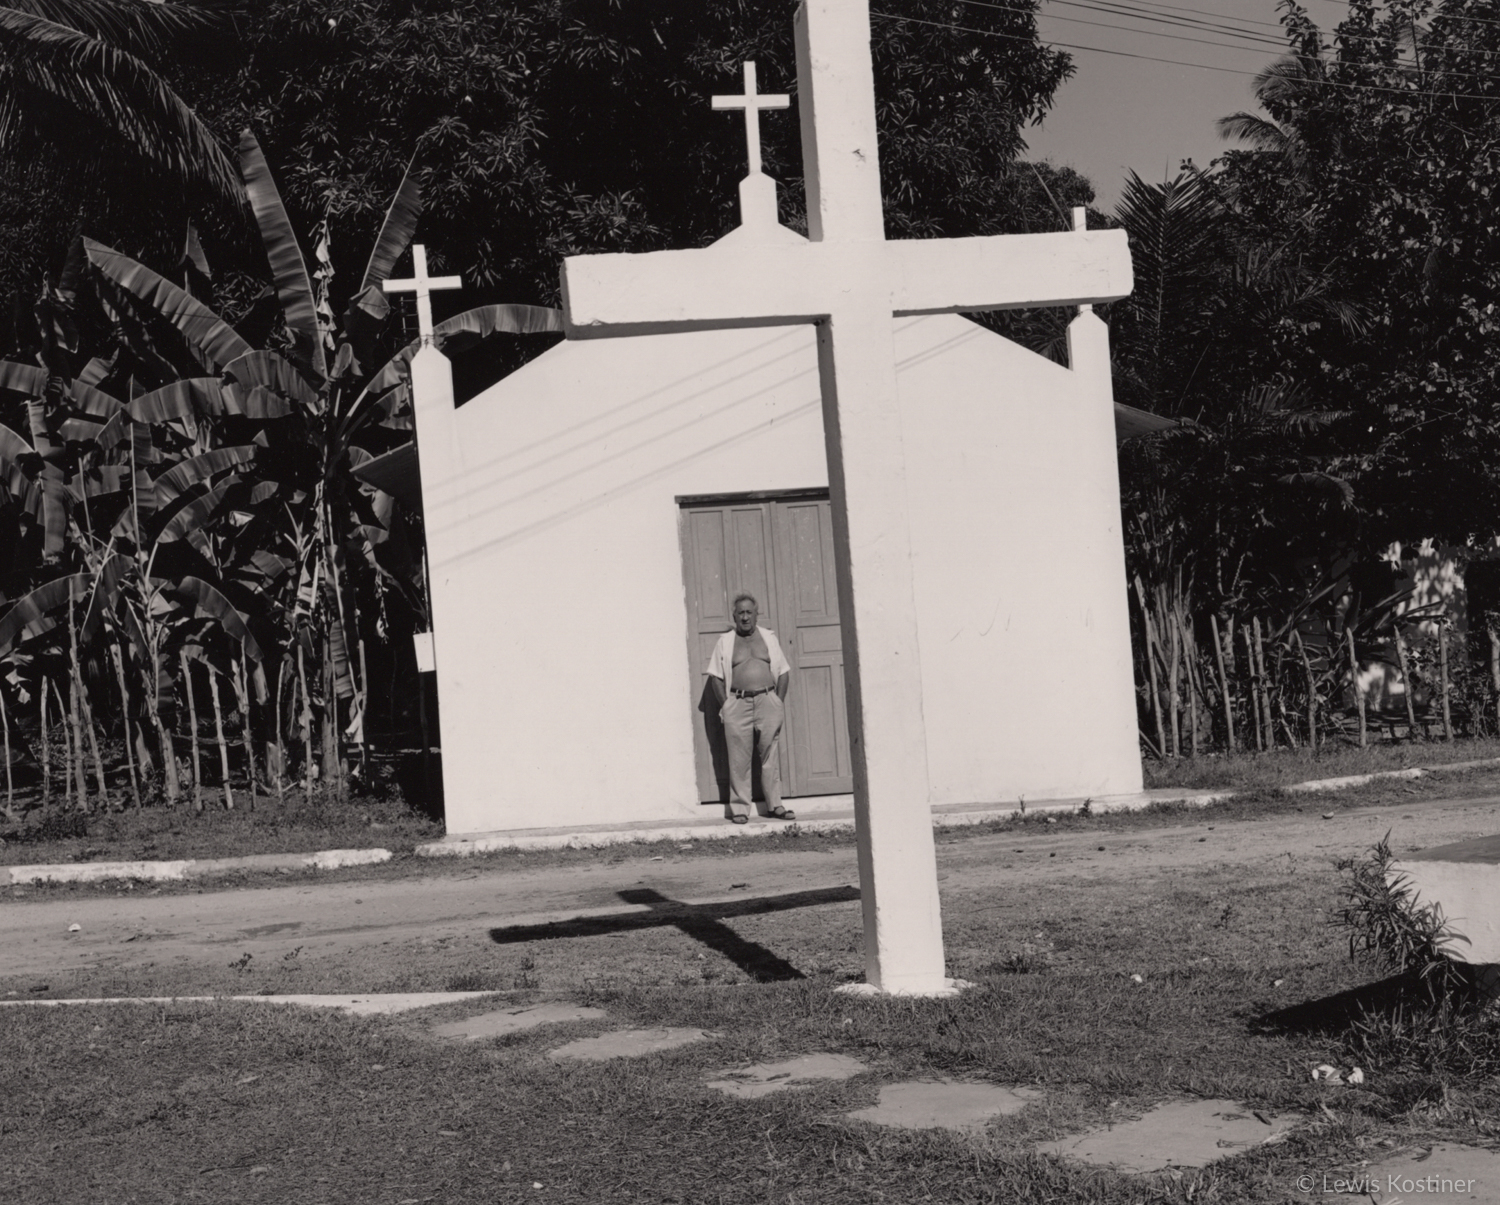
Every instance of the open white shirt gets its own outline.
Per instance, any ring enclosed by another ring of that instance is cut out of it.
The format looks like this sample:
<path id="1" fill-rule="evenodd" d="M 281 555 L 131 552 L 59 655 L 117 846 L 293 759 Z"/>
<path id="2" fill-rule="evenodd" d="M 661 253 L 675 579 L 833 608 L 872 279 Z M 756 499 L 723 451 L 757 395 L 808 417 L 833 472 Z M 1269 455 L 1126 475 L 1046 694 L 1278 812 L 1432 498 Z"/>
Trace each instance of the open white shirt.
<path id="1" fill-rule="evenodd" d="M 722 678 L 727 695 L 732 686 L 733 655 L 736 632 L 732 628 L 718 640 L 705 670 L 705 675 Z M 759 626 L 756 630 L 764 640 L 770 659 L 770 665 L 773 678 L 779 680 L 783 674 L 789 673 L 791 668 L 773 631 Z"/>

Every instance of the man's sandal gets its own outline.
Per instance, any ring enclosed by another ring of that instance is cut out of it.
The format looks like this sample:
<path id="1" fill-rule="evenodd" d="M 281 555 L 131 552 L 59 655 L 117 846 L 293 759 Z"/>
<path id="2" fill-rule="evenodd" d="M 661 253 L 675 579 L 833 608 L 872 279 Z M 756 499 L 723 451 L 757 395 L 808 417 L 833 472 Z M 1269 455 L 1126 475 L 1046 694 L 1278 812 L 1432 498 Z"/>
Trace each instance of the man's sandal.
<path id="1" fill-rule="evenodd" d="M 796 820 L 795 812 L 782 806 L 778 806 L 769 813 L 774 818 L 780 820 L 787 821 Z"/>
<path id="2" fill-rule="evenodd" d="M 734 814 L 730 818 L 732 823 L 739 825 L 743 825 L 748 824 L 748 818 L 746 815 Z"/>

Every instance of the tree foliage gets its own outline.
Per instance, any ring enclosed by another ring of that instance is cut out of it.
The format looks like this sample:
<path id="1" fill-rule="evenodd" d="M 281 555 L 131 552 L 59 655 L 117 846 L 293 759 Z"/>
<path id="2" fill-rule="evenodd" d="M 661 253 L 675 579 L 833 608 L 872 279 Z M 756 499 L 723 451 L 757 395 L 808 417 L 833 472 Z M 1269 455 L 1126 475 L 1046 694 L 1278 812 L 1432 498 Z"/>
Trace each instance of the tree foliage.
<path id="1" fill-rule="evenodd" d="M 740 91 L 742 62 L 756 60 L 763 90 L 795 93 L 791 0 L 737 0 L 689 6 L 667 0 L 339 0 L 271 0 L 247 27 L 247 65 L 238 77 L 213 88 L 184 80 L 204 113 L 224 127 L 248 125 L 257 130 L 295 217 L 316 221 L 327 213 L 340 246 L 353 231 L 366 238 L 409 159 L 415 156 L 428 204 L 424 235 L 443 270 L 462 270 L 469 285 L 548 301 L 556 298 L 558 260 L 568 253 L 703 245 L 732 226 L 745 149 L 738 119 L 710 109 L 710 95 Z M 1042 114 L 1071 68 L 1068 58 L 1035 41 L 1034 4 L 966 11 L 960 23 L 939 0 L 893 0 L 873 25 L 888 226 L 900 236 L 979 234 L 1004 228 L 1012 164 L 1023 147 L 1022 129 Z M 762 117 L 765 170 L 782 181 L 783 220 L 801 224 L 800 136 L 795 111 Z"/>

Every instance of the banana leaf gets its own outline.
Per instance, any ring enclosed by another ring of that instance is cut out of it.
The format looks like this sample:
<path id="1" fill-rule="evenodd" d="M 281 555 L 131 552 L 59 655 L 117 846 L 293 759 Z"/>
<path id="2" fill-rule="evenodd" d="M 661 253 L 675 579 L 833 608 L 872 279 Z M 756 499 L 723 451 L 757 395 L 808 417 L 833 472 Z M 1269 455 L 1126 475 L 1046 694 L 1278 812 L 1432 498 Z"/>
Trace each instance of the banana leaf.
<path id="1" fill-rule="evenodd" d="M 80 641 L 88 642 L 102 623 L 106 613 L 114 610 L 120 595 L 120 583 L 128 575 L 135 571 L 135 564 L 130 558 L 118 553 L 111 553 L 95 572 L 89 588 L 88 605 L 79 632 Z"/>
<path id="2" fill-rule="evenodd" d="M 155 513 L 156 508 L 154 483 L 144 466 L 155 461 L 155 450 L 149 426 L 133 421 L 130 425 L 131 447 L 131 459 L 133 470 L 134 510 L 142 518 L 148 518 Z"/>
<path id="3" fill-rule="evenodd" d="M 14 503 L 25 513 L 40 523 L 42 516 L 42 496 L 39 488 L 18 464 L 0 454 L 0 489 L 9 494 Z"/>
<path id="4" fill-rule="evenodd" d="M 203 377 L 182 379 L 133 399 L 126 408 L 131 417 L 139 423 L 159 423 L 202 415 L 222 415 L 226 411 L 221 395 L 224 387 L 217 377 Z"/>
<path id="5" fill-rule="evenodd" d="M 352 697 L 357 694 L 342 623 L 339 618 L 337 603 L 332 590 L 325 582 L 325 599 L 328 616 L 329 651 L 332 660 L 335 693 L 339 699 Z"/>
<path id="6" fill-rule="evenodd" d="M 257 420 L 275 419 L 285 417 L 292 412 L 291 405 L 283 396 L 261 385 L 253 385 L 246 388 L 231 384 L 223 387 L 220 396 L 222 407 L 220 414 L 235 414 Z"/>
<path id="7" fill-rule="evenodd" d="M 180 600 L 194 604 L 192 617 L 213 619 L 233 639 L 241 645 L 247 656 L 258 662 L 263 659 L 263 653 L 249 629 L 244 616 L 238 612 L 225 596 L 208 583 L 194 576 L 186 576 L 179 583 L 165 585 L 163 590 Z"/>
<path id="8" fill-rule="evenodd" d="M 205 368 L 216 371 L 252 349 L 232 328 L 211 311 L 175 285 L 126 256 L 92 240 L 84 239 L 83 243 L 89 259 L 99 270 L 172 324 L 179 332 Z"/>
<path id="9" fill-rule="evenodd" d="M 169 519 L 156 539 L 161 543 L 167 543 L 184 538 L 191 532 L 205 525 L 217 510 L 231 487 L 239 480 L 232 476 L 179 510 Z"/>
<path id="10" fill-rule="evenodd" d="M 89 585 L 88 574 L 76 574 L 52 580 L 37 588 L 17 601 L 0 619 L 0 656 L 4 656 L 20 641 L 40 635 L 56 626 L 56 621 L 49 618 L 47 613 L 68 602 L 70 591 L 80 595 Z"/>
<path id="11" fill-rule="evenodd" d="M 246 388 L 253 386 L 263 386 L 292 400 L 314 413 L 322 413 L 323 399 L 317 390 L 313 389 L 286 359 L 272 351 L 251 351 L 226 367 L 225 372 L 235 383 Z"/>
<path id="12" fill-rule="evenodd" d="M 68 395 L 82 413 L 102 418 L 108 418 L 120 410 L 123 404 L 116 398 L 76 379 L 68 385 Z"/>
<path id="13" fill-rule="evenodd" d="M 402 180 L 388 208 L 365 271 L 360 288 L 360 296 L 373 287 L 378 288 L 388 278 L 392 269 L 410 243 L 423 207 L 420 183 L 413 175 L 415 156 L 408 164 Z"/>
<path id="14" fill-rule="evenodd" d="M 212 450 L 183 462 L 155 480 L 155 498 L 157 508 L 165 508 L 183 492 L 211 479 L 214 475 L 226 469 L 253 461 L 259 450 L 251 444 Z"/>
<path id="15" fill-rule="evenodd" d="M 512 304 L 477 307 L 433 325 L 433 343 L 441 350 L 451 341 L 456 341 L 456 351 L 496 334 L 530 334 L 563 333 L 562 311 L 546 307 Z M 403 381 L 406 367 L 422 343 L 418 339 L 402 349 L 371 378 L 349 413 L 357 411 L 367 398 L 379 396 Z"/>
<path id="16" fill-rule="evenodd" d="M 241 171 L 271 269 L 286 324 L 292 336 L 296 360 L 319 382 L 326 379 L 327 371 L 311 282 L 301 250 L 264 156 L 252 132 L 248 128 L 242 132 L 240 144 Z"/>
<path id="17" fill-rule="evenodd" d="M 19 463 L 26 459 L 37 457 L 37 451 L 23 437 L 0 423 L 0 456 L 10 461 Z"/>
<path id="18" fill-rule="evenodd" d="M 28 365 L 6 360 L 0 360 L 0 388 L 24 395 L 30 398 L 40 397 L 44 393 L 48 374 L 45 369 L 38 366 Z"/>
<path id="19" fill-rule="evenodd" d="M 99 465 L 73 478 L 67 485 L 69 495 L 80 501 L 119 492 L 124 488 L 124 478 L 127 471 L 122 465 Z"/>

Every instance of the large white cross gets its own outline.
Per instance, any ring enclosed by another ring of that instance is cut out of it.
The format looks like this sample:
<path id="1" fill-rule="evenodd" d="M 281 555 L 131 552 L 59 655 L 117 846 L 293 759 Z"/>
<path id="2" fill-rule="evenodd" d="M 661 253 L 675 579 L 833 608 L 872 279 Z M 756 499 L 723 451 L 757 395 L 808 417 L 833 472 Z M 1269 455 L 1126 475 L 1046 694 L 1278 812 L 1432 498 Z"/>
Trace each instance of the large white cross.
<path id="1" fill-rule="evenodd" d="M 561 272 L 569 338 L 810 322 L 816 327 L 845 663 L 868 985 L 888 993 L 937 994 L 953 989 L 945 971 L 932 829 L 902 431 L 895 367 L 893 318 L 902 315 L 1082 304 L 1125 296 L 1131 288 L 1130 254 L 1123 230 L 892 242 L 884 236 L 867 0 L 804 0 L 796 15 L 797 74 L 809 235 L 807 242 L 775 224 L 775 206 L 705 249 L 570 257 Z"/>
<path id="2" fill-rule="evenodd" d="M 756 70 L 754 61 L 746 61 L 743 66 L 745 94 L 741 96 L 716 95 L 711 98 L 712 108 L 716 110 L 743 109 L 747 147 L 748 171 L 753 174 L 761 172 L 762 168 L 759 120 L 760 110 L 789 108 L 790 98 L 785 94 L 758 94 Z"/>
<path id="3" fill-rule="evenodd" d="M 385 293 L 415 292 L 417 304 L 419 333 L 421 341 L 426 345 L 432 342 L 434 325 L 431 306 L 430 293 L 434 291 L 462 288 L 462 280 L 460 276 L 429 277 L 425 245 L 414 244 L 412 248 L 414 264 L 414 278 L 405 280 L 384 280 L 382 287 Z"/>

